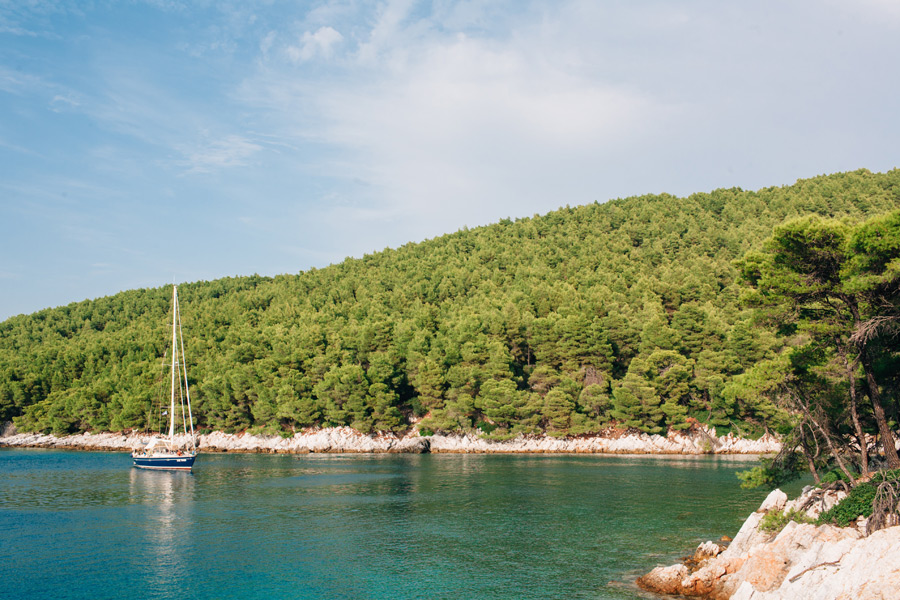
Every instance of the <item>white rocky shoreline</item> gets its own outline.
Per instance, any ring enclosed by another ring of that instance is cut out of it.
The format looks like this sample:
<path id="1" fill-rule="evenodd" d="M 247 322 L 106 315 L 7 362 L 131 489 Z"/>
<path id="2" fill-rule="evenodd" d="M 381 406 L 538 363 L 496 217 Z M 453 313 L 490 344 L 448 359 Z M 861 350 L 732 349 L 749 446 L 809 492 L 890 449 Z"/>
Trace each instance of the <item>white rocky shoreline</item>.
<path id="1" fill-rule="evenodd" d="M 242 433 L 231 434 L 216 432 L 197 436 L 200 450 L 208 452 L 277 453 L 293 454 L 320 453 L 541 453 L 696 455 L 709 454 L 740 454 L 753 455 L 779 452 L 781 442 L 770 434 L 753 441 L 731 435 L 717 436 L 714 429 L 699 427 L 687 433 L 672 431 L 666 436 L 610 429 L 595 435 L 560 438 L 545 436 L 521 436 L 505 441 L 488 440 L 471 434 L 439 434 L 421 437 L 416 430 L 402 436 L 391 433 L 364 434 L 348 427 L 304 429 L 288 437 Z M 39 433 L 17 433 L 10 423 L 0 429 L 0 447 L 20 447 L 123 451 L 143 446 L 152 435 L 138 432 L 116 432 L 86 433 L 63 436 Z"/>
<path id="2" fill-rule="evenodd" d="M 778 533 L 761 530 L 760 523 L 767 512 L 802 510 L 812 519 L 838 502 L 846 493 L 807 487 L 798 499 L 788 502 L 786 494 L 778 490 L 773 491 L 756 511 L 748 517 L 734 539 L 727 547 L 710 541 L 700 545 L 692 556 L 680 564 L 657 568 L 637 580 L 639 587 L 659 594 L 717 600 L 885 600 L 900 598 L 900 526 L 887 527 L 867 535 L 865 519 L 860 518 L 854 526 L 846 527 L 790 522 Z"/>

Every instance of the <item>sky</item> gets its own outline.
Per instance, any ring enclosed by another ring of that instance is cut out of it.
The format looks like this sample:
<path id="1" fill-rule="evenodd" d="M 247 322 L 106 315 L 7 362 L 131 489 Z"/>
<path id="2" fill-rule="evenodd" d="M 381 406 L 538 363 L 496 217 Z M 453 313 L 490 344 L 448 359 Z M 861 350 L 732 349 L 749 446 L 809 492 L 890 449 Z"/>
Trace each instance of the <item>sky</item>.
<path id="1" fill-rule="evenodd" d="M 0 319 L 137 288 L 242 275 L 297 273 L 459 230 L 614 198 L 665 192 L 681 196 L 735 186 L 750 189 L 792 184 L 798 179 L 861 168 L 882 172 L 900 166 L 900 75 L 900 0 L 733 1 L 474 0 L 292 1 L 266 0 L 0 0 Z"/>

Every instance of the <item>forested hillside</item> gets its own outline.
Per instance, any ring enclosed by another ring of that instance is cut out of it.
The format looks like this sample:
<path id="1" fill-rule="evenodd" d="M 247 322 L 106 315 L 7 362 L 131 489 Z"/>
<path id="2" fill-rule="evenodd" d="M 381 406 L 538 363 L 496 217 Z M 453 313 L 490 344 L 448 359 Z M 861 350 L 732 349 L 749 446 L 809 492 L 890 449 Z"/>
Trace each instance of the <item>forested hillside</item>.
<path id="1" fill-rule="evenodd" d="M 361 431 L 406 430 L 416 421 L 422 431 L 481 429 L 482 434 L 500 438 L 525 431 L 574 436 L 613 425 L 653 432 L 688 426 L 691 418 L 749 435 L 777 425 L 784 414 L 763 396 L 743 393 L 733 379 L 776 351 L 783 340 L 751 323 L 751 313 L 739 301 L 746 288 L 733 261 L 760 246 L 785 219 L 811 214 L 857 221 L 900 208 L 900 169 L 877 175 L 864 170 L 801 181 L 794 185 L 751 192 L 730 188 L 681 198 L 665 195 L 636 197 L 573 208 L 464 231 L 294 275 L 225 279 L 179 286 L 195 417 L 201 430 L 287 432 L 310 425 L 349 425 Z M 161 379 L 171 287 L 128 292 L 9 319 L 0 325 L 0 421 L 14 419 L 19 429 L 64 432 L 156 427 L 150 408 Z"/>

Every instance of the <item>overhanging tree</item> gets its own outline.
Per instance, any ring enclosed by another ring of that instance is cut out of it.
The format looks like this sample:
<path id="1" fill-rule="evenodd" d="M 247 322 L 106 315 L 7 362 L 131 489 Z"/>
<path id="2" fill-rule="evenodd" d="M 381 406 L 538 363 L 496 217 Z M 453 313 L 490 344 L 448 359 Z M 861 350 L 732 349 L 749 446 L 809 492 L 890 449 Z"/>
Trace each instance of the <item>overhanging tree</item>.
<path id="1" fill-rule="evenodd" d="M 757 309 L 759 320 L 775 327 L 785 336 L 802 334 L 809 342 L 843 360 L 851 390 L 855 390 L 854 368 L 857 363 L 864 376 L 863 380 L 889 468 L 900 468 L 900 464 L 875 367 L 877 361 L 893 351 L 877 324 L 893 321 L 897 314 L 898 284 L 900 280 L 900 212 L 856 227 L 843 222 L 812 217 L 794 220 L 776 228 L 761 252 L 749 253 L 739 264 L 743 276 L 754 290 L 746 300 Z M 854 391 L 848 404 L 855 401 Z"/>

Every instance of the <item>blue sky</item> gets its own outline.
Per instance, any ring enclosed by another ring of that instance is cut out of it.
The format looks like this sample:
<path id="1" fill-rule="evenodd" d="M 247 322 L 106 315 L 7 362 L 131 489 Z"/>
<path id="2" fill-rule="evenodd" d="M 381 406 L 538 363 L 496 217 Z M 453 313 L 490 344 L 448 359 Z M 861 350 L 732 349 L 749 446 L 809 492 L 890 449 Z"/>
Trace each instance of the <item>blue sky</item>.
<path id="1" fill-rule="evenodd" d="M 681 195 L 734 185 L 753 190 L 820 174 L 863 168 L 882 172 L 898 165 L 900 4 L 897 0 L 737 2 L 673 0 L 655 2 L 450 0 L 324 1 L 0 1 L 0 319 L 129 289 L 237 275 L 293 273 L 461 229 L 616 197 L 665 192 Z"/>

